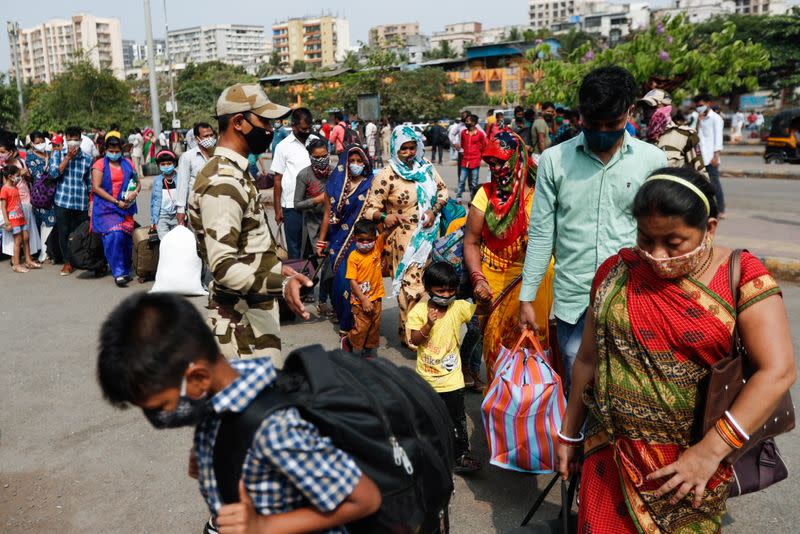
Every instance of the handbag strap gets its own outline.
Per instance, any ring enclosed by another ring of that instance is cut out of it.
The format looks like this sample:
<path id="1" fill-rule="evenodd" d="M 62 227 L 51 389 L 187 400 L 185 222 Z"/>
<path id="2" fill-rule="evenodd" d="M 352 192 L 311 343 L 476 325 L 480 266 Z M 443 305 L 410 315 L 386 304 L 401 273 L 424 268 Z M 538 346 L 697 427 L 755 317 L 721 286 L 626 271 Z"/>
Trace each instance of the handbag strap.
<path id="1" fill-rule="evenodd" d="M 735 249 L 730 255 L 729 260 L 728 271 L 729 289 L 732 296 L 735 320 L 732 332 L 731 352 L 730 353 L 733 357 L 737 357 L 741 352 L 739 349 L 741 345 L 741 340 L 738 330 L 738 307 L 740 292 L 739 288 L 741 280 L 741 256 L 744 249 Z"/>

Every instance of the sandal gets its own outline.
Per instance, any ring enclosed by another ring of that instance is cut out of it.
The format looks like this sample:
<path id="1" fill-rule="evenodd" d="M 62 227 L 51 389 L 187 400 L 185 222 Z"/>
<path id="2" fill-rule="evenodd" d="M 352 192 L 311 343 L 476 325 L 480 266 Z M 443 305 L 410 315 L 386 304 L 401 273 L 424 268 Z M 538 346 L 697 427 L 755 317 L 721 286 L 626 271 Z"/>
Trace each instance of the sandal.
<path id="1" fill-rule="evenodd" d="M 453 470 L 454 474 L 461 474 L 473 472 L 480 470 L 482 467 L 480 462 L 476 459 L 471 457 L 466 453 L 456 460 Z"/>
<path id="2" fill-rule="evenodd" d="M 16 272 L 17 273 L 27 273 L 30 271 L 29 270 L 21 265 L 12 265 L 12 271 Z"/>
<path id="3" fill-rule="evenodd" d="M 30 261 L 32 262 L 27 262 L 25 263 L 25 267 L 29 269 L 40 269 L 42 268 L 42 264 L 35 261 Z"/>

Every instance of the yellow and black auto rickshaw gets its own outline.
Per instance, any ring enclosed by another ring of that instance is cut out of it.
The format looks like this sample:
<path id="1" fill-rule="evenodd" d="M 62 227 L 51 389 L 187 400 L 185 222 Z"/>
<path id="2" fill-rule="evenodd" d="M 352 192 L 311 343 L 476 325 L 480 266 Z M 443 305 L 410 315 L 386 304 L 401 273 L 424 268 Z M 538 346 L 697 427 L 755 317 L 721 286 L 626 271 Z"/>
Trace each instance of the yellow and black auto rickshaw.
<path id="1" fill-rule="evenodd" d="M 794 108 L 778 113 L 773 119 L 769 136 L 766 141 L 767 144 L 764 157 L 766 163 L 782 164 L 783 163 L 793 163 L 800 164 L 800 149 L 798 140 L 800 137 L 800 108 Z"/>

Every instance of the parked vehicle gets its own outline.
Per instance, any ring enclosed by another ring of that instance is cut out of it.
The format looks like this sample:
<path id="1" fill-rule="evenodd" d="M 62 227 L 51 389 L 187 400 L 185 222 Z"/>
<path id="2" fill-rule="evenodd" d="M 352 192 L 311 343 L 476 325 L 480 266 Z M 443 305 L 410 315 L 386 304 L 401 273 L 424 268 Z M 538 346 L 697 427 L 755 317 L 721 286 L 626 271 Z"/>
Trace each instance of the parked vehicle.
<path id="1" fill-rule="evenodd" d="M 774 164 L 791 163 L 800 164 L 800 150 L 798 138 L 800 135 L 800 108 L 795 108 L 779 112 L 773 119 L 769 134 L 766 140 L 766 148 L 764 156 L 765 162 Z"/>

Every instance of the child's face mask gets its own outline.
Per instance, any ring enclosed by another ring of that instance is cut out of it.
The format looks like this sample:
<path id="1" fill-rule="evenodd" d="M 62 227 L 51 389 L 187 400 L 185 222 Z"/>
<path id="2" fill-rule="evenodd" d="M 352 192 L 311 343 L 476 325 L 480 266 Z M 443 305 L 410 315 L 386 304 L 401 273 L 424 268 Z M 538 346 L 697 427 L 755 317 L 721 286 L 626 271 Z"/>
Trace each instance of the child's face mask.
<path id="1" fill-rule="evenodd" d="M 375 246 L 375 241 L 374 240 L 370 241 L 356 241 L 356 248 L 359 252 L 363 253 L 367 253 L 372 251 Z"/>
<path id="2" fill-rule="evenodd" d="M 213 409 L 207 395 L 203 395 L 200 399 L 193 399 L 186 394 L 187 383 L 184 376 L 181 385 L 180 395 L 175 411 L 143 409 L 144 414 L 150 423 L 157 429 L 172 428 L 187 426 L 195 426 L 201 422 L 204 417 L 210 413 Z"/>

